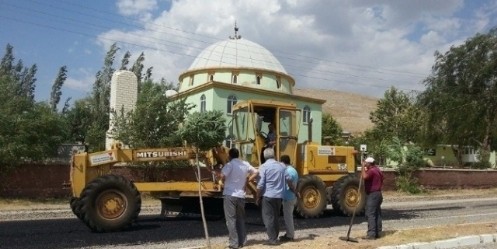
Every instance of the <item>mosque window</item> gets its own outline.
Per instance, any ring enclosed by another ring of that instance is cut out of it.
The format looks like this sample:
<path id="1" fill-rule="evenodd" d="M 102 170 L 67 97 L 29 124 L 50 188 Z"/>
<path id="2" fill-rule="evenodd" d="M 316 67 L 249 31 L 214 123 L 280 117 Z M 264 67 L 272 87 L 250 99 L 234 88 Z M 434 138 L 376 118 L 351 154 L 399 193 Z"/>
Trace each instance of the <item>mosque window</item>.
<path id="1" fill-rule="evenodd" d="M 206 97 L 203 93 L 200 98 L 200 112 L 206 112 Z"/>
<path id="2" fill-rule="evenodd" d="M 281 87 L 281 77 L 276 77 L 276 81 L 277 89 L 280 89 Z"/>
<path id="3" fill-rule="evenodd" d="M 230 95 L 227 100 L 227 113 L 230 114 L 232 113 L 232 107 L 237 103 L 237 99 L 235 95 Z"/>
<path id="4" fill-rule="evenodd" d="M 192 86 L 193 86 L 194 82 L 194 76 L 192 76 L 194 75 L 190 76 L 189 85 Z"/>
<path id="5" fill-rule="evenodd" d="M 208 78 L 209 82 L 213 82 L 214 80 L 214 73 L 209 73 Z"/>
<path id="6" fill-rule="evenodd" d="M 306 105 L 303 109 L 303 123 L 308 123 L 310 120 L 311 115 L 310 108 L 310 107 Z"/>
<path id="7" fill-rule="evenodd" d="M 237 84 L 237 76 L 238 75 L 234 74 L 232 76 L 232 82 L 230 83 Z"/>
<path id="8" fill-rule="evenodd" d="M 259 85 L 261 84 L 262 75 L 258 74 L 256 77 L 256 84 Z"/>

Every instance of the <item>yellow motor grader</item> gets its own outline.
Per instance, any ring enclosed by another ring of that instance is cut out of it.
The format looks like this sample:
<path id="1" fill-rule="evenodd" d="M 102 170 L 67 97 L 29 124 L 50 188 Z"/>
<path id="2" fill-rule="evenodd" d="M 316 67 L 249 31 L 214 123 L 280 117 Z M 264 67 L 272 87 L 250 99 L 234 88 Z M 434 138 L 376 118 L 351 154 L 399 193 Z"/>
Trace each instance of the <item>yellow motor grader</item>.
<path id="1" fill-rule="evenodd" d="M 75 215 L 93 231 L 104 232 L 120 230 L 131 225 L 138 216 L 141 209 L 141 193 L 146 192 L 161 200 L 163 208 L 171 203 L 189 205 L 201 194 L 204 200 L 220 200 L 222 196 L 222 187 L 217 176 L 222 167 L 227 161 L 227 147 L 218 147 L 196 154 L 194 148 L 188 147 L 136 149 L 126 149 L 116 144 L 111 150 L 93 153 L 81 153 L 73 155 L 70 178 L 72 192 L 71 207 Z M 356 160 L 357 152 L 353 147 L 321 145 L 312 141 L 312 125 L 308 124 L 308 140 L 299 143 L 300 110 L 294 104 L 274 101 L 250 100 L 238 103 L 233 107 L 232 120 L 229 127 L 230 146 L 239 148 L 241 158 L 249 162 L 255 167 L 259 167 L 264 161 L 263 154 L 266 144 L 269 123 L 274 125 L 275 139 L 274 146 L 276 157 L 288 154 L 300 177 L 298 187 L 301 197 L 297 202 L 296 213 L 305 218 L 319 217 L 330 203 L 334 209 L 346 215 L 360 214 L 364 211 L 365 195 L 359 189 L 359 179 L 356 174 Z M 169 161 L 175 160 L 191 161 L 192 166 L 201 165 L 200 176 L 195 170 L 191 171 L 192 177 L 188 178 L 177 176 L 172 172 L 167 179 L 150 182 L 146 181 L 137 181 L 116 173 L 115 168 L 123 164 L 129 165 L 138 162 Z M 247 183 L 247 201 L 253 201 L 255 183 Z M 221 206 L 217 205 L 211 209 L 219 210 Z"/>

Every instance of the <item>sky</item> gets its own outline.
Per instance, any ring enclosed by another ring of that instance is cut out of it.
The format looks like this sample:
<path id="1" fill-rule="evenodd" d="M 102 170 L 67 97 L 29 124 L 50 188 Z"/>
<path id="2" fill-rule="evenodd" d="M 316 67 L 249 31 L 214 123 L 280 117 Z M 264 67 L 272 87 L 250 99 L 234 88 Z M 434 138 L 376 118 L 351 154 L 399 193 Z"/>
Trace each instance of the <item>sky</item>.
<path id="1" fill-rule="evenodd" d="M 48 100 L 53 82 L 60 68 L 65 65 L 68 70 L 68 77 L 62 89 L 62 104 L 69 96 L 74 101 L 90 94 L 96 73 L 102 68 L 105 55 L 111 44 L 116 43 L 120 49 L 115 61 L 115 67 L 119 67 L 123 54 L 128 50 L 132 55 L 131 64 L 142 51 L 145 56 L 145 68 L 153 67 L 152 79 L 177 83 L 180 74 L 186 71 L 199 53 L 213 43 L 225 40 L 234 35 L 234 24 L 238 26 L 241 37 L 259 44 L 272 52 L 296 82 L 295 88 L 329 89 L 379 98 L 392 86 L 407 93 L 418 93 L 424 90 L 423 80 L 430 75 L 436 51 L 444 53 L 452 46 L 458 46 L 478 33 L 485 33 L 497 25 L 497 0 L 255 0 L 175 0 L 88 0 L 84 1 L 64 0 L 0 0 L 0 55 L 4 56 L 7 43 L 13 46 L 16 60 L 21 59 L 26 67 L 36 63 L 38 68 L 35 97 L 39 101 Z"/>

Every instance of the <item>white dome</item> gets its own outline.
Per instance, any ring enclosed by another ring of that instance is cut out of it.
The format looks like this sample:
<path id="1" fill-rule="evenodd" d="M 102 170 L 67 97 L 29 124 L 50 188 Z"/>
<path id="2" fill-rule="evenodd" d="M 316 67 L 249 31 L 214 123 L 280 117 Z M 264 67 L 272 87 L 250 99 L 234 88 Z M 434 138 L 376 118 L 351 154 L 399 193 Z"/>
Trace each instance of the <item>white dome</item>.
<path id="1" fill-rule="evenodd" d="M 168 99 L 170 97 L 172 96 L 176 96 L 174 95 L 179 94 L 174 90 L 166 90 L 165 95 Z"/>
<path id="2" fill-rule="evenodd" d="M 217 42 L 203 50 L 196 58 L 191 65 L 188 70 L 202 69 L 207 68 L 234 67 L 239 68 L 244 67 L 270 70 L 287 74 L 284 68 L 271 52 L 258 44 L 244 39 L 231 39 L 229 40 Z"/>

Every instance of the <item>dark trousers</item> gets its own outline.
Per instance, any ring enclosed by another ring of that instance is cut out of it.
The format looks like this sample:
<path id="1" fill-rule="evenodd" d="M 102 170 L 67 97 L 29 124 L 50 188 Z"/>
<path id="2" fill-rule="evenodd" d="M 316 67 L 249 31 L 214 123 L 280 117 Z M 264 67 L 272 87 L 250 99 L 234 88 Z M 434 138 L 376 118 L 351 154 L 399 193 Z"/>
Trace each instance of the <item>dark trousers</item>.
<path id="1" fill-rule="evenodd" d="M 229 235 L 229 246 L 236 248 L 244 245 L 246 240 L 245 215 L 245 199 L 225 195 L 223 204 L 226 223 Z"/>
<path id="2" fill-rule="evenodd" d="M 378 238 L 382 230 L 381 204 L 383 200 L 382 191 L 378 191 L 374 192 L 368 194 L 367 196 L 365 213 L 368 222 L 368 226 L 367 235 L 371 237 Z"/>
<path id="3" fill-rule="evenodd" d="M 280 210 L 282 202 L 282 198 L 276 198 L 262 197 L 262 215 L 263 221 L 265 225 L 266 231 L 270 242 L 277 242 L 279 233 L 279 220 Z"/>

